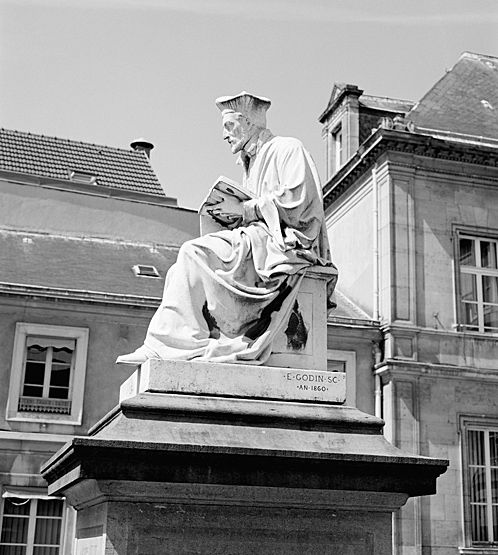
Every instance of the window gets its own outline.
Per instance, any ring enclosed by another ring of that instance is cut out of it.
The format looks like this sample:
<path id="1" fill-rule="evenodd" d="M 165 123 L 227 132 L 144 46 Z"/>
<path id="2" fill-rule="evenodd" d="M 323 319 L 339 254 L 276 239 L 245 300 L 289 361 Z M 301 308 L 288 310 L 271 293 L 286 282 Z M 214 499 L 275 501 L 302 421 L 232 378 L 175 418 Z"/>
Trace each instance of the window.
<path id="1" fill-rule="evenodd" d="M 63 503 L 62 499 L 44 498 L 31 498 L 17 497 L 4 494 L 1 523 L 0 542 L 0 555 L 59 555 L 61 551 L 61 540 L 63 525 Z"/>
<path id="2" fill-rule="evenodd" d="M 334 171 L 336 172 L 342 167 L 343 161 L 343 139 L 342 128 L 340 127 L 332 133 L 333 145 L 334 152 L 333 156 L 334 164 L 333 162 Z"/>
<path id="3" fill-rule="evenodd" d="M 463 329 L 473 331 L 498 333 L 498 276 L 497 253 L 497 240 L 492 238 L 474 237 L 460 233 L 458 237 L 459 287 L 459 302 L 460 308 L 459 323 Z"/>
<path id="4" fill-rule="evenodd" d="M 79 170 L 69 170 L 69 176 L 70 180 L 77 183 L 85 184 L 89 184 L 89 185 L 97 183 L 97 177 L 92 173 Z"/>
<path id="5" fill-rule="evenodd" d="M 469 419 L 467 422 L 465 418 L 462 432 L 463 464 L 464 480 L 465 518 L 467 546 L 472 547 L 498 547 L 498 422 L 493 422 L 493 428 L 483 418 L 476 422 Z"/>
<path id="6" fill-rule="evenodd" d="M 132 269 L 134 273 L 137 277 L 142 277 L 157 278 L 161 277 L 158 271 L 154 266 L 146 265 L 133 265 Z"/>
<path id="7" fill-rule="evenodd" d="M 345 404 L 349 406 L 356 406 L 356 351 L 351 351 L 335 350 L 329 349 L 327 352 L 327 370 L 337 372 L 346 372 L 346 399 Z"/>
<path id="8" fill-rule="evenodd" d="M 45 326 L 37 324 L 17 323 L 12 363 L 10 390 L 7 411 L 7 419 L 66 423 L 75 424 L 81 423 L 81 417 L 86 366 L 86 357 L 88 338 L 88 330 L 84 328 L 72 328 L 60 326 Z"/>

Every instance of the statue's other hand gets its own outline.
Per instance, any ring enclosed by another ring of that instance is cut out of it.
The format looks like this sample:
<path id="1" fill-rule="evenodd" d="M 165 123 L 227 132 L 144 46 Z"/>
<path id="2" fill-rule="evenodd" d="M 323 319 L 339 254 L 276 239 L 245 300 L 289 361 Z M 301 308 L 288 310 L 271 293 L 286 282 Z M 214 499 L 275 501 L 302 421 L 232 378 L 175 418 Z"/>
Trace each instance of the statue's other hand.
<path id="1" fill-rule="evenodd" d="M 234 216 L 242 217 L 244 212 L 243 203 L 238 198 L 231 196 L 227 196 L 218 203 L 211 206 L 210 209 L 213 215 Z"/>

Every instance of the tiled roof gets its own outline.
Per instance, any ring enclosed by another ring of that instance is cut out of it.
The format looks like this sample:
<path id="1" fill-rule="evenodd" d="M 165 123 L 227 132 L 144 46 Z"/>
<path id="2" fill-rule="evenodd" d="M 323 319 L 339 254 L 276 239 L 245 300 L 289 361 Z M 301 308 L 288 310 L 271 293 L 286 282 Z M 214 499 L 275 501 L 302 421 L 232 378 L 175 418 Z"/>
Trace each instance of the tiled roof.
<path id="1" fill-rule="evenodd" d="M 498 58 L 465 52 L 451 70 L 446 73 L 426 94 L 407 116 L 418 128 L 446 131 L 459 134 L 498 139 Z"/>
<path id="2" fill-rule="evenodd" d="M 79 171 L 96 176 L 97 184 L 106 187 L 143 193 L 166 196 L 144 152 L 117 148 L 11 130 L 0 128 L 0 170 L 60 180 L 70 181 L 70 171 Z"/>
<path id="3" fill-rule="evenodd" d="M 359 99 L 360 105 L 368 108 L 385 111 L 401 113 L 405 113 L 411 110 L 415 103 L 411 101 L 391 98 L 368 95 L 363 94 Z"/>
<path id="4" fill-rule="evenodd" d="M 89 291 L 121 295 L 135 295 L 161 298 L 165 273 L 176 260 L 178 248 L 156 245 L 136 244 L 90 238 L 86 239 L 42 234 L 0 230 L 0 251 L 2 255 L 2 262 L 0 266 L 0 282 L 83 291 Z M 131 267 L 138 264 L 155 266 L 162 279 L 136 277 Z"/>

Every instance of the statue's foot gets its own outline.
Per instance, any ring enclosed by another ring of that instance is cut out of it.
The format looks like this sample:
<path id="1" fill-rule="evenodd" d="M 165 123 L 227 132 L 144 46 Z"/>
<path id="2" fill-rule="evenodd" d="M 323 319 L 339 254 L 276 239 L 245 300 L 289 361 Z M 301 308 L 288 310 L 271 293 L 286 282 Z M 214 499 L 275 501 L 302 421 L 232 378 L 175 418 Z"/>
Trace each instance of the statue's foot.
<path id="1" fill-rule="evenodd" d="M 132 353 L 118 356 L 116 360 L 116 364 L 125 364 L 137 366 L 143 364 L 148 359 L 154 357 L 154 353 L 144 345 Z"/>

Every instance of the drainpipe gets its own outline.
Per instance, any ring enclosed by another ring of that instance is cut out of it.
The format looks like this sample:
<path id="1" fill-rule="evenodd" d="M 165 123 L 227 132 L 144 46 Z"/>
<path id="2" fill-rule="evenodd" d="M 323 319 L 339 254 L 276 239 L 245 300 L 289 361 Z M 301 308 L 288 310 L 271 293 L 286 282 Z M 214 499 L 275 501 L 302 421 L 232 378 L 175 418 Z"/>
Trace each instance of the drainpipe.
<path id="1" fill-rule="evenodd" d="M 377 176 L 377 164 L 372 169 L 373 217 L 373 307 L 373 320 L 379 320 L 379 242 L 378 235 L 379 223 L 378 198 L 379 194 Z M 382 386 L 380 376 L 376 374 L 374 377 L 374 393 L 375 415 L 382 418 Z M 374 354 L 375 367 L 381 361 L 380 350 L 377 344 Z"/>
<path id="2" fill-rule="evenodd" d="M 379 248 L 378 233 L 379 225 L 378 198 L 379 194 L 378 190 L 377 173 L 377 164 L 372 169 L 373 208 L 373 285 L 373 320 L 379 320 Z"/>

